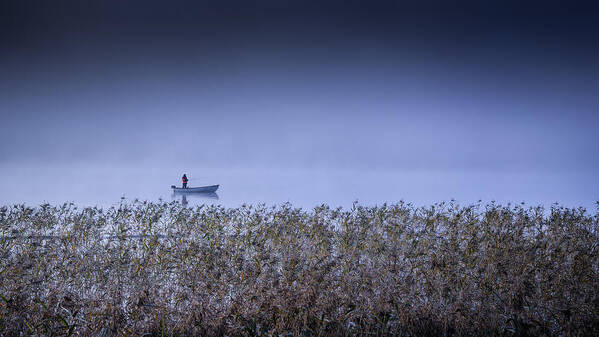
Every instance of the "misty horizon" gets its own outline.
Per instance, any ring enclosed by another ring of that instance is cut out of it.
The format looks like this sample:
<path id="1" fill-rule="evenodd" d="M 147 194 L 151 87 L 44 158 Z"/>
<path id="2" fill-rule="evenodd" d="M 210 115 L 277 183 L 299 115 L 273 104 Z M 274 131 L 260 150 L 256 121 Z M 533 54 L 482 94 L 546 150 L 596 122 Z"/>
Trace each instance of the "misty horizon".
<path id="1" fill-rule="evenodd" d="M 190 168 L 228 172 L 280 171 L 283 176 L 291 172 L 326 172 L 334 181 L 336 172 L 354 172 L 355 178 L 375 172 L 426 180 L 426 172 L 436 172 L 440 176 L 485 175 L 492 180 L 512 173 L 526 175 L 524 182 L 551 175 L 545 184 L 576 185 L 567 198 L 586 188 L 599 190 L 599 138 L 597 130 L 599 123 L 599 43 L 595 8 L 580 4 L 542 3 L 462 4 L 377 2 L 278 3 L 264 0 L 253 4 L 231 1 L 214 4 L 203 2 L 104 2 L 91 5 L 68 0 L 61 4 L 4 3 L 0 67 L 0 169 L 10 182 L 20 169 L 52 179 L 53 168 L 92 170 L 98 168 L 146 171 L 151 168 L 181 173 Z M 365 186 L 351 192 L 353 198 L 374 194 Z M 588 204 L 599 195 L 581 192 L 581 202 Z M 473 191 L 473 195 L 493 195 L 494 181 L 489 181 L 489 192 Z M 407 199 L 415 186 L 402 192 Z M 115 172 L 111 181 L 121 181 Z"/>

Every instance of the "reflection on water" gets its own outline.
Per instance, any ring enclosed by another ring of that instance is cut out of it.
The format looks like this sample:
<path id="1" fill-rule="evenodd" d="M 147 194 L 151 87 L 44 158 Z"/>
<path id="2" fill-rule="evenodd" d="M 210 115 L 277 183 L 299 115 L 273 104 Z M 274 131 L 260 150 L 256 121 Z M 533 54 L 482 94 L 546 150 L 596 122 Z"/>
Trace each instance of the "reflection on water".
<path id="1" fill-rule="evenodd" d="M 210 193 L 200 193 L 178 194 L 174 194 L 176 193 L 171 194 L 171 200 L 175 200 L 180 197 L 181 204 L 185 206 L 189 204 L 188 198 L 191 199 L 199 199 L 197 200 L 204 199 L 219 200 L 219 197 L 217 193 L 213 192 L 208 192 Z"/>
<path id="2" fill-rule="evenodd" d="M 143 200 L 154 201 L 167 200 L 189 205 L 217 204 L 227 207 L 237 207 L 243 204 L 261 204 L 272 205 L 290 202 L 296 207 L 311 208 L 325 203 L 333 207 L 351 208 L 355 200 L 364 205 L 378 205 L 405 200 L 419 206 L 429 205 L 436 202 L 454 199 L 461 204 L 496 201 L 502 203 L 512 202 L 549 207 L 555 202 L 570 207 L 582 206 L 593 212 L 598 209 L 595 203 L 599 198 L 599 186 L 596 172 L 547 172 L 462 170 L 446 171 L 420 170 L 366 170 L 250 169 L 218 169 L 198 168 L 186 170 L 196 176 L 203 175 L 197 185 L 220 184 L 219 193 L 190 193 L 174 195 L 170 186 L 179 179 L 181 168 L 154 168 L 150 170 L 143 167 L 124 168 L 87 166 L 73 167 L 59 165 L 54 167 L 16 166 L 0 165 L 0 205 L 25 204 L 35 206 L 43 203 L 60 204 L 73 201 L 79 206 L 97 206 L 106 207 L 117 206 L 123 201 Z"/>

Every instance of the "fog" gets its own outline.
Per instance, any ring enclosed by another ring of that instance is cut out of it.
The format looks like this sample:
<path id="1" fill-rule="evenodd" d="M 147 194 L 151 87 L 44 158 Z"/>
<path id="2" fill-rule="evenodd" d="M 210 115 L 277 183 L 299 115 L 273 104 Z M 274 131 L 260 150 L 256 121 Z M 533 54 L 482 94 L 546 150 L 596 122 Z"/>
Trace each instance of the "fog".
<path id="1" fill-rule="evenodd" d="M 544 75 L 541 68 L 526 73 L 525 65 L 516 64 L 505 73 L 488 66 L 487 74 L 477 73 L 475 65 L 443 66 L 408 60 L 385 64 L 375 57 L 368 55 L 362 62 L 339 61 L 335 66 L 312 65 L 263 65 L 257 60 L 215 73 L 202 70 L 202 65 L 181 67 L 151 66 L 129 69 L 126 64 L 77 67 L 59 64 L 54 74 L 29 73 L 27 81 L 6 83 L 2 101 L 3 120 L 0 150 L 4 160 L 99 161 L 161 163 L 172 160 L 215 167 L 224 165 L 279 166 L 349 166 L 380 168 L 448 167 L 453 168 L 487 167 L 518 168 L 592 169 L 597 163 L 597 103 L 593 93 L 597 86 L 596 73 Z"/>
<path id="2" fill-rule="evenodd" d="M 599 159 L 598 112 L 599 66 L 594 31 L 585 14 L 555 22 L 558 10 L 528 22 L 518 15 L 510 17 L 514 25 L 505 23 L 507 11 L 486 20 L 439 11 L 434 21 L 414 9 L 415 19 L 402 21 L 374 5 L 363 18 L 358 7 L 313 7 L 302 10 L 274 7 L 267 12 L 242 8 L 234 15 L 219 7 L 205 14 L 197 4 L 191 12 L 168 10 L 151 2 L 143 11 L 127 7 L 98 6 L 98 13 L 75 6 L 14 10 L 14 21 L 7 21 L 0 67 L 0 203 L 74 202 L 105 205 L 117 202 L 121 196 L 154 200 L 169 197 L 169 185 L 178 183 L 182 173 L 203 178 L 197 182 L 221 184 L 219 198 L 195 200 L 232 206 L 243 203 L 292 201 L 307 208 L 320 203 L 348 206 L 356 199 L 373 205 L 403 199 L 425 204 L 455 198 L 462 202 L 499 200 L 549 205 L 554 202 L 592 208 L 599 197 Z M 497 13 L 481 7 L 477 11 Z M 335 15 L 325 16 L 333 8 Z"/>

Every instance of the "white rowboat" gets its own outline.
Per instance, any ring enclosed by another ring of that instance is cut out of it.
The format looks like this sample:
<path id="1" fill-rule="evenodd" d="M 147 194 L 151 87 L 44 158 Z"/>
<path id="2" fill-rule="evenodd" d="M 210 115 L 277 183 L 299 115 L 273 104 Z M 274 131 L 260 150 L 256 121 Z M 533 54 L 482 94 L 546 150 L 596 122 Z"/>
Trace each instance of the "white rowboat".
<path id="1" fill-rule="evenodd" d="M 208 186 L 196 187 L 181 188 L 177 187 L 174 185 L 172 185 L 171 188 L 175 193 L 211 193 L 216 192 L 217 188 L 218 189 L 219 185 L 212 185 Z"/>

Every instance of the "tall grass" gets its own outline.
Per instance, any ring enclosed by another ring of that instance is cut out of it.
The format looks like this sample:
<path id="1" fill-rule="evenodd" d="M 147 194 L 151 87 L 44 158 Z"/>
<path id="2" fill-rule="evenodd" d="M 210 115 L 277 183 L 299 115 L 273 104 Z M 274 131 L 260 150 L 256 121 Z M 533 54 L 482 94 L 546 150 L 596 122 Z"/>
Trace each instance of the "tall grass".
<path id="1" fill-rule="evenodd" d="M 556 206 L 551 209 L 492 204 L 463 207 L 447 202 L 421 209 L 405 203 L 375 207 L 353 206 L 350 210 L 332 209 L 324 205 L 308 211 L 285 204 L 277 207 L 251 206 L 230 209 L 217 206 L 185 208 L 175 203 L 134 202 L 107 209 L 79 208 L 74 205 L 28 207 L 21 205 L 0 208 L 0 335 L 105 336 L 161 335 L 329 336 L 348 335 L 447 336 L 532 335 L 563 336 L 596 335 L 599 330 L 599 215 Z"/>

